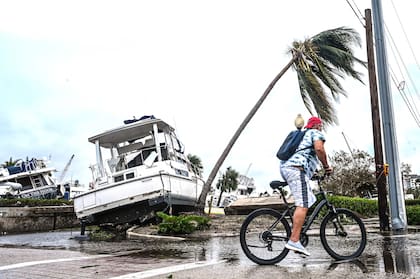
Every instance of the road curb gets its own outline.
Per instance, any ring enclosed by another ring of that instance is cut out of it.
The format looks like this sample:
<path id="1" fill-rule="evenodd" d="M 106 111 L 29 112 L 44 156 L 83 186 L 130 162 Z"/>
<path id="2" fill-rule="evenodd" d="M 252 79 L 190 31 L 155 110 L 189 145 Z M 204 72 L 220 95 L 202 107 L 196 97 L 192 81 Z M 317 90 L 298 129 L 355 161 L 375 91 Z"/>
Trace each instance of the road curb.
<path id="1" fill-rule="evenodd" d="M 129 228 L 126 232 L 127 239 L 132 239 L 130 240 L 139 239 L 158 239 L 174 241 L 183 241 L 187 239 L 183 237 L 181 237 L 168 236 L 149 234 L 142 234 L 134 232 L 135 229 L 139 227 L 140 226 L 136 226 Z"/>

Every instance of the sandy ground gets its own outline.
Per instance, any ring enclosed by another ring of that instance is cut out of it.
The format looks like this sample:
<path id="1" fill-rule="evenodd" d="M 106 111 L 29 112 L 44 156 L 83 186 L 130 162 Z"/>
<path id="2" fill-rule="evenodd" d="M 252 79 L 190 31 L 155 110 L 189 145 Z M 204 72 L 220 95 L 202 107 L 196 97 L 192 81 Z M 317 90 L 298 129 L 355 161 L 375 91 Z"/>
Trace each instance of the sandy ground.
<path id="1" fill-rule="evenodd" d="M 179 235 L 179 237 L 183 237 L 192 238 L 201 237 L 226 236 L 239 235 L 240 228 L 243 221 L 246 217 L 246 215 L 230 215 L 216 214 L 206 215 L 211 219 L 209 228 L 204 230 L 196 231 L 189 235 Z M 129 232 L 140 235 L 146 235 L 157 236 L 158 226 L 153 224 L 149 224 L 151 225 L 139 226 L 130 229 Z"/>

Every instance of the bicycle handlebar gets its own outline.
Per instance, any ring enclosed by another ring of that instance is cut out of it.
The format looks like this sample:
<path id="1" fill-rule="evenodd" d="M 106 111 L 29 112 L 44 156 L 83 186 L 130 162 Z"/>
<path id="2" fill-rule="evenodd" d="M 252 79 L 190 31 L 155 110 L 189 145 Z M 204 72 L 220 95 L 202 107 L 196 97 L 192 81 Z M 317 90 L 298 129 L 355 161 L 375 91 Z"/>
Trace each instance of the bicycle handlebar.
<path id="1" fill-rule="evenodd" d="M 315 172 L 311 179 L 311 180 L 315 180 L 319 182 L 323 181 L 326 177 L 330 176 L 330 174 L 325 173 L 321 175 L 320 173 L 316 172 Z"/>

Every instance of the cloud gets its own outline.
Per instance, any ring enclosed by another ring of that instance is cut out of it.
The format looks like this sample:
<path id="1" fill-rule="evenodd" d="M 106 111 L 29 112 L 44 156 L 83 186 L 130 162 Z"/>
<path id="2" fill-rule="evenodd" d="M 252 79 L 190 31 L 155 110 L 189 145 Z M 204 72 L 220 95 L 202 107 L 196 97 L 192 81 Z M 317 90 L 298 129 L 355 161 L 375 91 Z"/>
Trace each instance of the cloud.
<path id="1" fill-rule="evenodd" d="M 202 2 L 184 0 L 180 1 L 125 1 L 121 3 L 102 1 L 77 1 L 65 2 L 49 1 L 25 2 L 25 10 L 21 9 L 22 1 L 3 3 L 0 13 L 0 89 L 2 93 L 0 141 L 7 149 L 0 150 L 0 158 L 52 155 L 53 164 L 62 169 L 72 154 L 76 154 L 68 174 L 86 184 L 90 181 L 89 165 L 95 162 L 94 146 L 86 140 L 89 137 L 122 124 L 123 119 L 149 114 L 163 119 L 175 127 L 188 152 L 199 156 L 203 162 L 206 177 L 241 122 L 272 80 L 289 61 L 286 51 L 294 39 L 302 40 L 324 30 L 341 26 L 354 27 L 364 38 L 364 29 L 347 5 L 338 1 L 325 1 L 326 8 L 321 8 L 318 2 L 301 0 L 289 5 L 278 1 L 220 1 Z M 274 155 L 283 138 L 293 127 L 293 120 L 297 113 L 310 117 L 300 98 L 296 75 L 291 69 L 278 83 L 236 143 L 221 170 L 230 166 L 242 173 L 247 170 L 262 190 L 270 180 L 278 179 L 278 162 Z M 347 78 L 342 83 L 349 94 L 349 98 L 342 98 L 336 108 L 341 125 L 327 129 L 327 150 L 347 150 L 346 136 L 351 148 L 373 151 L 369 88 Z M 419 141 L 415 128 L 403 104 L 396 102 L 396 123 L 402 161 L 412 162 L 414 171 L 420 166 L 415 151 Z M 361 59 L 366 60 L 365 45 L 356 52 Z M 331 13 L 331 9 L 344 12 Z M 296 7 L 301 7 L 296 17 Z"/>

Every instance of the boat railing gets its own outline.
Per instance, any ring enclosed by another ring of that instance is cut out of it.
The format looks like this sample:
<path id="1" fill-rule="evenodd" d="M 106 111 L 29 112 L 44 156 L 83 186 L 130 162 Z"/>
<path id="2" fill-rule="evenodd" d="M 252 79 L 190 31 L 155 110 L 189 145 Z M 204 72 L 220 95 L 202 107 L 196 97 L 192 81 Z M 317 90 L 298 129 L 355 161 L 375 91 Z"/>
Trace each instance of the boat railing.
<path id="1" fill-rule="evenodd" d="M 32 160 L 20 160 L 17 162 L 12 166 L 7 166 L 6 168 L 9 174 L 11 175 L 23 172 L 27 172 L 36 170 L 42 167 L 46 167 L 42 160 L 39 160 L 35 158 L 30 159 Z"/>
<path id="2" fill-rule="evenodd" d="M 108 172 L 105 168 L 105 176 L 103 176 L 99 166 L 98 164 L 94 164 L 89 167 L 91 169 L 93 180 L 93 186 L 94 188 L 98 185 L 108 182 Z"/>

